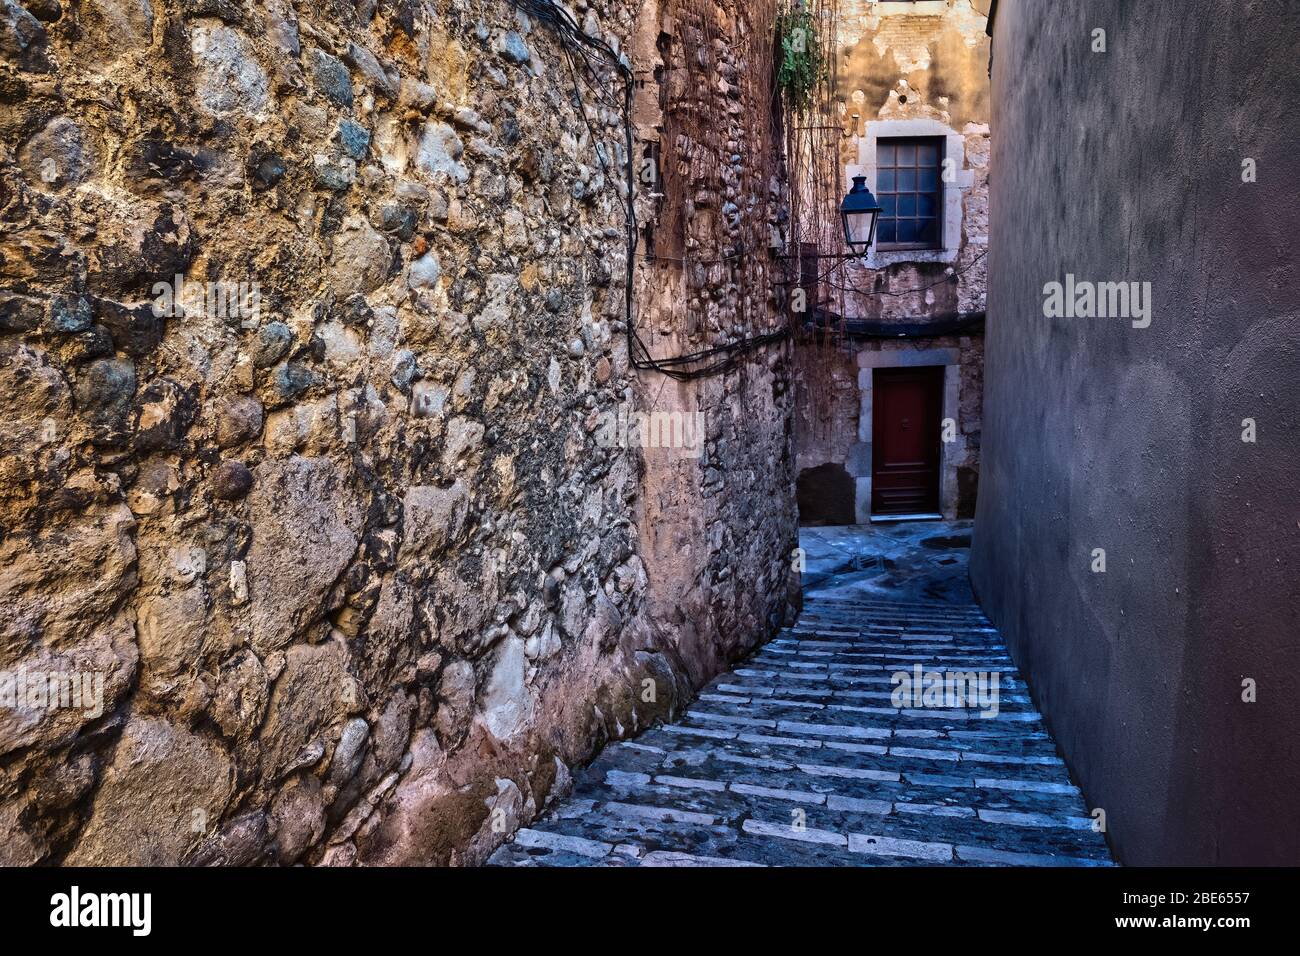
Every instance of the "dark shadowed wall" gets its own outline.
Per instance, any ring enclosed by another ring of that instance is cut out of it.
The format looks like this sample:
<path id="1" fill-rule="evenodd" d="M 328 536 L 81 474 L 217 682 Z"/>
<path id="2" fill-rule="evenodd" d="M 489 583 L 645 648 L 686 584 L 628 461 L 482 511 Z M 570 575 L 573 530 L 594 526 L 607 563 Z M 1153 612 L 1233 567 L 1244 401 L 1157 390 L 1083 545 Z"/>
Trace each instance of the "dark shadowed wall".
<path id="1" fill-rule="evenodd" d="M 1121 860 L 1130 864 L 1300 864 L 1300 707 L 1294 685 L 1300 665 L 1300 255 L 1299 153 L 1300 10 L 1294 3 L 1215 0 L 1163 3 L 1001 0 L 993 26 L 993 167 L 983 460 L 972 573 L 981 602 L 1004 633 L 1091 807 L 1105 809 L 1109 837 Z M 1044 284 L 1077 280 L 1151 282 L 1153 308 L 1149 328 L 1123 318 L 1045 318 Z M 1092 52 L 1097 28 L 1106 31 L 1106 52 Z M 1242 182 L 1246 159 L 1253 159 L 1258 181 Z M 1093 571 L 1095 548 L 1105 550 L 1105 573 Z M 1256 703 L 1242 701 L 1247 680 L 1256 684 Z M 1252 418 L 1257 440 L 1242 440 Z"/>

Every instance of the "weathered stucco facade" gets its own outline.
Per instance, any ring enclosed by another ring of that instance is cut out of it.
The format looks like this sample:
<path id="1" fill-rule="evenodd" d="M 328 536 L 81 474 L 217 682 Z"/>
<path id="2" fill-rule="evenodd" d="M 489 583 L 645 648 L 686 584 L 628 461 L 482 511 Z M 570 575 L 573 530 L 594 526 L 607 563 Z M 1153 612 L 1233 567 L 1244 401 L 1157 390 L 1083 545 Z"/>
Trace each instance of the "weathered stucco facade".
<path id="1" fill-rule="evenodd" d="M 0 859 L 7 863 L 474 863 L 534 815 L 596 747 L 673 712 L 703 680 L 768 636 L 789 613 L 790 553 L 795 545 L 789 343 L 762 347 L 729 373 L 685 384 L 630 368 L 625 306 L 624 130 L 619 73 L 604 71 L 605 98 L 576 82 L 554 33 L 497 0 L 334 0 L 324 3 L 135 0 L 5 3 L 0 11 L 0 402 L 5 420 L 0 498 L 0 670 L 18 704 L 0 708 Z M 772 9 L 734 0 L 650 3 L 574 3 L 582 30 L 628 52 L 636 79 L 637 150 L 657 141 L 664 188 L 638 193 L 641 253 L 635 277 L 636 320 L 660 356 L 777 328 L 766 243 L 784 197 L 770 104 Z M 620 412 L 672 411 L 704 429 L 681 448 L 604 440 Z M 102 679 L 102 705 L 46 707 L 52 675 Z M 700 274 L 667 256 L 723 257 L 743 238 L 753 255 Z M 183 310 L 156 315 L 159 290 L 181 275 Z M 217 300 L 241 283 L 258 285 L 256 308 Z"/>
<path id="2" fill-rule="evenodd" d="M 1294 865 L 1300 861 L 1300 709 L 1294 689 L 1300 616 L 1300 536 L 1295 494 L 1300 484 L 1300 299 L 1295 250 L 1300 154 L 1295 150 L 1300 77 L 1293 65 L 1300 29 L 1294 3 L 1205 0 L 1173 6 L 1121 2 L 1043 4 L 1029 0 L 1000 0 L 993 27 L 994 145 L 984 462 L 971 572 L 980 601 L 1003 634 L 1091 807 L 1103 811 L 1110 844 L 1122 862 L 1137 865 Z M 1088 283 L 1149 283 L 1144 308 L 1106 317 L 1051 317 L 1049 284 L 1068 282 Z M 1050 96 L 1025 95 L 1027 77 Z"/>
<path id="3" fill-rule="evenodd" d="M 881 141 L 920 140 L 935 144 L 941 161 L 936 238 L 928 247 L 892 248 L 881 233 L 865 259 L 852 259 L 835 271 L 823 260 L 817 298 L 823 305 L 821 342 L 798 348 L 797 458 L 802 512 L 805 520 L 864 523 L 872 518 L 874 370 L 942 366 L 942 419 L 951 424 L 942 438 L 938 511 L 946 518 L 973 516 L 979 468 L 983 354 L 982 325 L 988 233 L 989 132 L 988 45 L 982 4 L 961 0 L 927 0 L 915 3 L 852 0 L 839 3 L 838 87 L 844 133 L 841 143 L 844 192 L 860 174 L 875 194 L 882 192 L 878 148 Z"/>

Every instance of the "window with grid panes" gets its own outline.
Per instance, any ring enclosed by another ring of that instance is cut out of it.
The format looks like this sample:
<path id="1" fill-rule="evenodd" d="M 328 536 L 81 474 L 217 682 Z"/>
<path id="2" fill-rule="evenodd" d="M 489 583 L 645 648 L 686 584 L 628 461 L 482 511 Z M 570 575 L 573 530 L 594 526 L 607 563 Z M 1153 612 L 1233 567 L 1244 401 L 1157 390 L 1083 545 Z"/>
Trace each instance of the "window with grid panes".
<path id="1" fill-rule="evenodd" d="M 941 173 L 945 140 L 941 137 L 918 138 L 879 138 L 876 145 L 877 171 L 877 197 L 882 207 L 877 227 L 877 244 L 880 249 L 921 249 L 942 247 L 942 184 Z"/>

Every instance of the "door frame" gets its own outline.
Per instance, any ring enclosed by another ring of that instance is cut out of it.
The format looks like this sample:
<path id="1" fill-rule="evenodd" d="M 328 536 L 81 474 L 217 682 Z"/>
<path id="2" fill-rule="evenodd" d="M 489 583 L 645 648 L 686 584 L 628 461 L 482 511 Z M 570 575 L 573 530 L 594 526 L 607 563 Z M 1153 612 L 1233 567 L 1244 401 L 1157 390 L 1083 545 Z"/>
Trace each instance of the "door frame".
<path id="1" fill-rule="evenodd" d="M 921 424 L 927 431 L 922 435 L 926 498 L 921 507 L 903 511 L 876 512 L 878 492 L 874 484 L 883 466 L 884 443 L 879 436 L 873 436 L 872 451 L 872 519 L 885 519 L 919 515 L 934 515 L 939 513 L 943 467 L 943 444 L 942 437 L 944 377 L 941 366 L 909 366 L 879 366 L 871 369 L 873 397 L 873 430 L 877 424 L 887 429 L 890 425 L 886 420 L 876 421 L 875 411 L 880 407 L 876 402 L 875 391 L 887 387 L 890 380 L 908 379 L 911 387 L 919 388 L 924 411 Z"/>
<path id="2" fill-rule="evenodd" d="M 861 524 L 871 523 L 873 392 L 873 371 L 878 368 L 944 366 L 942 418 L 958 422 L 954 442 L 940 442 L 940 459 L 939 511 L 946 520 L 955 518 L 958 493 L 957 478 L 957 464 L 966 460 L 966 438 L 960 427 L 961 350 L 957 347 L 920 349 L 910 346 L 890 349 L 886 346 L 878 350 L 865 350 L 857 352 L 856 361 L 859 371 L 860 408 L 858 442 L 850 459 L 855 467 L 849 469 L 855 478 L 855 520 Z"/>

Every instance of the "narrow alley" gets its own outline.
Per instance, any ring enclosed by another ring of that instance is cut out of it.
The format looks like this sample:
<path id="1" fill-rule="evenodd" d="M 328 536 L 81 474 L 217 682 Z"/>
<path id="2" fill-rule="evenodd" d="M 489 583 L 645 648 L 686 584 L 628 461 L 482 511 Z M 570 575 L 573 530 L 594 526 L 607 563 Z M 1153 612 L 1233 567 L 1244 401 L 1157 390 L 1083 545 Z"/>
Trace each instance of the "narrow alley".
<path id="1" fill-rule="evenodd" d="M 719 898 L 794 898 L 825 910 L 838 891 L 907 934 L 1044 937 L 1103 930 L 1286 925 L 1290 891 L 1270 893 L 1275 870 L 1300 867 L 1300 509 L 1300 210 L 1299 1 L 1016 0 L 0 0 L 0 778 L 0 872 L 13 872 L 1 912 L 17 930 L 99 928 L 185 941 L 229 898 L 240 913 L 216 921 L 243 946 L 252 926 L 275 926 L 300 947 L 321 899 L 383 901 L 358 928 L 372 947 L 440 891 L 459 903 L 471 882 L 493 933 L 506 897 L 604 941 L 588 911 L 608 910 L 627 936 L 629 907 L 588 905 L 619 890 L 603 867 L 674 869 L 662 895 L 704 909 Z M 336 947 L 342 910 L 313 925 Z M 558 880 L 513 868 L 565 867 Z"/>
<path id="2" fill-rule="evenodd" d="M 800 540 L 808 555 L 804 610 L 797 623 L 703 691 L 681 719 L 610 747 L 576 777 L 574 793 L 493 855 L 493 864 L 525 866 L 813 866 L 964 864 L 1030 866 L 1109 866 L 1109 853 L 996 631 L 970 596 L 966 576 L 969 524 L 924 523 L 871 527 L 805 528 Z M 893 707 L 891 674 L 916 672 L 997 672 L 996 715 L 971 700 L 966 708 Z"/>

